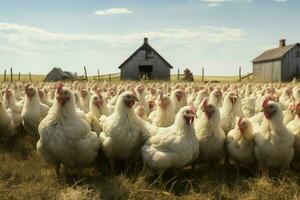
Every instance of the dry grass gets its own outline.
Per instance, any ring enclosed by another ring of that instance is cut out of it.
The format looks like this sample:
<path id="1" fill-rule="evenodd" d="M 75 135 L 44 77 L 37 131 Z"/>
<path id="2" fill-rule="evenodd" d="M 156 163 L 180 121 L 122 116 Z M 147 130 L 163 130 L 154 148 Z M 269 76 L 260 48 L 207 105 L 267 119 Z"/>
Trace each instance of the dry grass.
<path id="1" fill-rule="evenodd" d="M 204 81 L 211 81 L 230 82 L 236 82 L 240 79 L 239 78 L 238 76 L 205 76 L 204 79 Z M 31 75 L 32 81 L 33 82 L 41 82 L 44 80 L 45 76 L 46 75 L 33 74 Z M 112 82 L 116 82 L 120 81 L 120 74 L 116 74 L 111 75 L 111 80 Z M 20 81 L 27 82 L 29 82 L 29 76 L 28 74 L 24 74 L 20 76 Z M 202 77 L 199 75 L 195 75 L 194 78 L 195 81 L 198 82 L 202 81 Z M 177 75 L 171 75 L 171 81 L 173 82 L 177 82 L 178 80 Z M 107 81 L 109 80 L 109 76 L 107 75 L 101 75 L 101 80 L 105 80 Z M 96 81 L 97 81 L 97 77 L 91 76 L 88 77 L 89 81 L 95 80 Z M 13 76 L 13 80 L 16 81 L 19 79 L 18 74 L 14 74 Z M 4 77 L 3 74 L 0 74 L 0 83 L 4 81 Z M 7 82 L 11 81 L 10 80 L 10 74 L 7 74 L 6 79 Z"/>
<path id="2" fill-rule="evenodd" d="M 53 168 L 43 163 L 37 154 L 35 148 L 35 141 L 29 136 L 21 134 L 17 138 L 11 139 L 8 144 L 0 146 L 0 199 L 56 199 L 71 200 L 88 199 L 102 199 L 106 200 L 115 199 L 141 199 L 145 200 L 156 199 L 181 199 L 185 200 L 204 199 L 294 199 L 300 199 L 300 173 L 295 171 L 284 172 L 272 178 L 260 177 L 257 174 L 245 169 L 241 170 L 241 177 L 238 181 L 235 175 L 236 173 L 234 169 L 228 170 L 226 177 L 222 166 L 215 166 L 212 170 L 205 166 L 199 166 L 198 170 L 185 169 L 181 171 L 175 177 L 175 172 L 169 171 L 164 176 L 163 183 L 163 187 L 159 185 L 150 186 L 156 177 L 153 173 L 146 169 L 134 170 L 130 172 L 112 177 L 101 174 L 103 163 L 98 158 L 92 167 L 84 169 L 80 174 L 64 169 L 62 178 L 56 178 Z"/>

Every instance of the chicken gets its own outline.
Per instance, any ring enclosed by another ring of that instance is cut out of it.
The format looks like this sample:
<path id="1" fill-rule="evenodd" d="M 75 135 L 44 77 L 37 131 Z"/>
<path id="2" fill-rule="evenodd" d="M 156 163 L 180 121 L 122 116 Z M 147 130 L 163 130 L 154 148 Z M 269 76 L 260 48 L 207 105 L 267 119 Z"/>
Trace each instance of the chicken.
<path id="1" fill-rule="evenodd" d="M 224 158 L 225 152 L 224 145 L 226 136 L 224 132 L 221 127 L 221 120 L 220 113 L 218 107 L 212 104 L 209 104 L 207 99 L 205 98 L 201 104 L 201 109 L 202 113 L 199 118 L 195 122 L 195 127 L 197 139 L 199 143 L 199 157 L 196 162 L 203 162 L 213 164 L 219 161 Z"/>
<path id="2" fill-rule="evenodd" d="M 82 89 L 80 93 L 80 100 L 84 113 L 88 113 L 89 112 L 90 104 L 90 92 L 86 89 Z"/>
<path id="3" fill-rule="evenodd" d="M 13 122 L 15 128 L 18 128 L 20 125 L 22 121 L 22 118 L 21 113 L 23 105 L 21 103 L 17 104 L 13 94 L 10 89 L 6 89 L 4 92 L 4 98 L 3 96 L 4 101 L 3 102 L 6 108 L 10 109 L 11 114 Z"/>
<path id="4" fill-rule="evenodd" d="M 64 88 L 62 84 L 60 84 L 57 89 L 56 94 L 56 98 L 53 105 L 50 110 L 48 115 L 42 120 L 38 128 L 40 136 L 40 138 L 37 144 L 37 150 L 39 154 L 46 162 L 55 166 L 56 174 L 60 176 L 60 165 L 62 164 L 69 168 L 77 168 L 82 166 L 91 162 L 96 158 L 99 147 L 99 141 L 95 132 L 91 132 L 89 125 L 77 115 L 75 108 L 75 97 L 73 92 L 69 88 Z"/>
<path id="5" fill-rule="evenodd" d="M 137 107 L 136 105 L 135 111 L 136 115 L 141 119 L 145 121 L 148 121 L 148 119 L 145 109 L 143 105 L 138 105 Z"/>
<path id="6" fill-rule="evenodd" d="M 259 131 L 255 132 L 255 147 L 254 149 L 256 157 L 257 158 L 262 169 L 267 170 L 271 167 L 272 168 L 280 168 L 278 169 L 288 168 L 291 161 L 292 161 L 294 154 L 294 137 L 283 124 L 283 115 L 280 105 L 267 99 L 263 103 L 263 110 L 264 118 Z"/>
<path id="7" fill-rule="evenodd" d="M 37 89 L 32 86 L 28 85 L 27 85 L 25 89 L 25 100 L 22 112 L 22 123 L 26 132 L 31 134 L 35 137 L 38 136 L 38 128 L 39 124 L 42 120 L 47 114 L 49 109 L 49 107 L 44 104 L 40 103 L 40 99 L 39 98 Z"/>
<path id="8" fill-rule="evenodd" d="M 156 110 L 151 113 L 150 112 L 149 119 L 153 125 L 159 127 L 167 127 L 171 126 L 174 122 L 175 118 L 175 110 L 172 102 L 170 98 L 166 95 L 160 94 L 156 101 L 158 106 L 157 106 Z"/>
<path id="9" fill-rule="evenodd" d="M 250 122 L 247 118 L 240 117 L 236 126 L 236 127 L 229 132 L 226 138 L 226 147 L 230 158 L 238 164 L 248 165 L 252 165 L 256 162 L 256 158 L 254 152 L 254 133 L 253 128 Z"/>
<path id="10" fill-rule="evenodd" d="M 101 94 L 97 93 L 99 94 L 95 94 L 91 97 L 90 104 L 90 109 L 89 109 L 92 114 L 97 118 L 99 118 L 103 115 L 108 116 L 111 114 L 109 110 L 108 109 L 107 105 Z"/>
<path id="11" fill-rule="evenodd" d="M 242 100 L 242 112 L 244 113 L 245 117 L 248 117 L 249 118 L 254 116 L 255 114 L 255 109 L 256 97 L 247 97 L 243 99 Z"/>
<path id="12" fill-rule="evenodd" d="M 192 163 L 198 156 L 199 152 L 199 144 L 197 140 L 193 123 L 195 117 L 195 113 L 193 108 L 189 106 L 185 106 L 177 113 L 174 125 L 170 127 L 166 128 L 159 128 L 157 133 L 149 138 L 143 146 L 142 149 L 142 154 L 144 163 L 154 169 L 161 171 L 161 176 L 166 169 L 171 168 L 182 168 L 188 164 Z"/>
<path id="13" fill-rule="evenodd" d="M 285 125 L 286 125 L 295 118 L 295 112 L 296 106 L 294 101 L 290 103 L 287 109 L 288 110 L 283 111 L 284 119 L 283 121 Z"/>
<path id="14" fill-rule="evenodd" d="M 42 90 L 38 90 L 39 98 L 40 98 L 40 102 L 48 106 L 49 107 L 53 106 L 52 105 L 52 102 L 49 101 L 44 91 Z"/>
<path id="15" fill-rule="evenodd" d="M 176 114 L 182 107 L 183 107 L 187 105 L 187 99 L 186 95 L 184 91 L 180 89 L 177 89 L 172 92 L 170 97 L 174 107 L 175 111 Z"/>
<path id="16" fill-rule="evenodd" d="M 300 159 L 300 101 L 295 108 L 294 113 L 295 111 L 295 119 L 288 123 L 287 126 L 288 130 L 294 135 L 295 141 L 294 147 L 295 149 L 295 160 L 299 161 Z"/>
<path id="17" fill-rule="evenodd" d="M 209 103 L 211 103 L 218 107 L 221 107 L 222 105 L 222 93 L 220 89 L 215 89 L 210 93 L 209 98 Z"/>
<path id="18" fill-rule="evenodd" d="M 102 128 L 99 119 L 102 115 L 108 116 L 109 114 L 109 113 L 108 109 L 104 100 L 100 94 L 94 94 L 93 96 L 92 94 L 90 105 L 90 112 L 86 114 L 86 118 L 91 127 L 91 130 L 99 134 L 102 132 Z"/>
<path id="19" fill-rule="evenodd" d="M 10 136 L 14 133 L 14 127 L 12 118 L 7 111 L 2 101 L 0 101 L 0 139 L 5 139 Z"/>
<path id="20" fill-rule="evenodd" d="M 236 92 L 228 92 L 224 98 L 223 106 L 221 112 L 221 126 L 225 133 L 227 134 L 230 130 L 234 128 L 236 124 L 236 117 L 243 116 L 241 109 L 240 100 L 240 99 Z"/>
<path id="21" fill-rule="evenodd" d="M 136 86 L 134 90 L 135 90 L 135 94 L 136 94 L 139 101 L 139 104 L 143 106 L 147 115 L 148 115 L 150 111 L 149 106 L 146 99 L 146 95 L 144 90 L 144 86 L 143 85 L 140 85 Z"/>
<path id="22" fill-rule="evenodd" d="M 111 170 L 112 173 L 114 170 L 114 164 L 116 159 L 123 160 L 127 160 L 132 158 L 136 156 L 135 154 L 139 151 L 142 145 L 144 140 L 149 134 L 148 130 L 145 126 L 143 121 L 135 114 L 133 107 L 135 103 L 138 99 L 132 92 L 126 91 L 121 94 L 118 98 L 114 112 L 108 117 L 102 117 L 100 120 L 103 130 L 99 136 L 100 142 L 101 147 L 109 161 Z"/>
<path id="23" fill-rule="evenodd" d="M 13 93 L 16 100 L 19 101 L 22 99 L 22 93 L 19 85 L 17 84 L 13 86 Z"/>
<path id="24" fill-rule="evenodd" d="M 202 89 L 204 90 L 199 91 L 196 97 L 196 100 L 194 101 L 194 105 L 196 108 L 197 109 L 200 105 L 202 102 L 204 98 L 208 97 L 208 93 L 207 89 Z"/>
<path id="25" fill-rule="evenodd" d="M 297 102 L 300 101 L 300 86 L 296 86 L 298 87 L 294 87 L 293 90 L 293 96 Z"/>
<path id="26" fill-rule="evenodd" d="M 292 89 L 288 87 L 286 88 L 284 88 L 282 93 L 279 98 L 279 101 L 282 106 L 283 109 L 287 109 L 287 108 L 292 101 L 293 101 L 291 97 L 292 97 Z"/>

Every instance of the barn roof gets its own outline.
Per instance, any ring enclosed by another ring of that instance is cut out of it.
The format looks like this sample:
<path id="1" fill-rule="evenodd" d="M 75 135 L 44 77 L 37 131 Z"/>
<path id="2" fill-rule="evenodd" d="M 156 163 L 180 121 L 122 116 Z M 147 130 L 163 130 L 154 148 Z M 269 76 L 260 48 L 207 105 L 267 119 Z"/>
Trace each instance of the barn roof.
<path id="1" fill-rule="evenodd" d="M 73 79 L 74 77 L 72 73 L 70 72 L 64 71 L 60 68 L 58 68 L 54 67 L 47 75 L 45 79 L 43 80 L 46 81 L 56 81 L 60 80 Z"/>
<path id="2" fill-rule="evenodd" d="M 295 47 L 300 45 L 299 43 L 295 43 L 297 44 L 293 44 L 282 47 L 271 49 L 266 51 L 257 57 L 251 62 L 255 63 L 262 62 L 276 60 L 280 59 L 287 53 L 292 49 Z"/>
<path id="3" fill-rule="evenodd" d="M 129 57 L 118 67 L 121 68 L 133 57 L 140 51 L 143 50 L 147 52 L 152 51 L 158 55 L 170 68 L 173 68 L 173 66 L 160 55 L 148 42 L 148 39 L 146 38 L 145 37 L 143 45 L 140 47 Z"/>

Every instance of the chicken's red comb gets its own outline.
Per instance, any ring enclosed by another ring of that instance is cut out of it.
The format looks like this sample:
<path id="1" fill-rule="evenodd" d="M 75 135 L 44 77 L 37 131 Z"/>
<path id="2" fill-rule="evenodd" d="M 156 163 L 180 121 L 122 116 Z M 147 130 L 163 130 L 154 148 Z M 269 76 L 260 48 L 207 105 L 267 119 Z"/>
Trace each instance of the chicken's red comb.
<path id="1" fill-rule="evenodd" d="M 268 105 L 269 101 L 269 100 L 270 99 L 266 98 L 263 103 L 262 106 L 264 108 Z"/>
<path id="2" fill-rule="evenodd" d="M 61 93 L 63 88 L 63 84 L 64 83 L 60 82 L 57 87 L 57 93 Z"/>
<path id="3" fill-rule="evenodd" d="M 242 122 L 243 117 L 240 117 L 238 121 L 238 125 L 241 125 L 241 120 Z"/>
<path id="4" fill-rule="evenodd" d="M 208 99 L 206 97 L 203 101 L 203 105 L 202 103 L 203 108 L 206 108 L 208 105 Z"/>

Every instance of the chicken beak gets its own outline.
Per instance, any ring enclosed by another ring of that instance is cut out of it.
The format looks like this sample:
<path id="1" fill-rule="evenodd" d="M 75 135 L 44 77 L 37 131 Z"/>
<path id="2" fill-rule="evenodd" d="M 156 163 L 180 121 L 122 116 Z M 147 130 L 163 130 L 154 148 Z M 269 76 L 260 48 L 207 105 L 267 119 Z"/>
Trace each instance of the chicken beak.
<path id="1" fill-rule="evenodd" d="M 230 98 L 232 103 L 233 105 L 237 100 L 237 96 L 233 96 Z"/>

